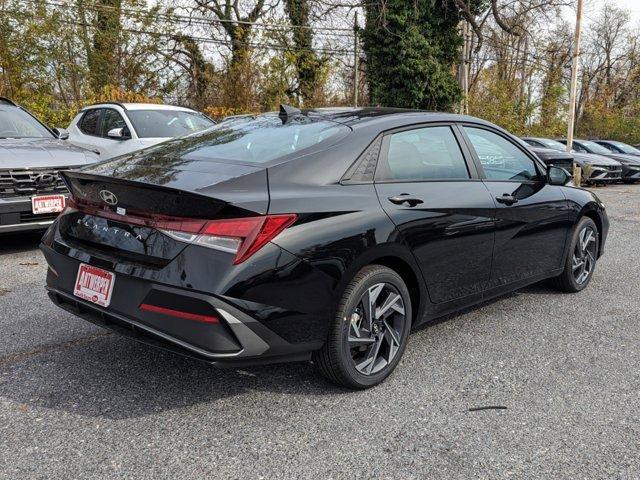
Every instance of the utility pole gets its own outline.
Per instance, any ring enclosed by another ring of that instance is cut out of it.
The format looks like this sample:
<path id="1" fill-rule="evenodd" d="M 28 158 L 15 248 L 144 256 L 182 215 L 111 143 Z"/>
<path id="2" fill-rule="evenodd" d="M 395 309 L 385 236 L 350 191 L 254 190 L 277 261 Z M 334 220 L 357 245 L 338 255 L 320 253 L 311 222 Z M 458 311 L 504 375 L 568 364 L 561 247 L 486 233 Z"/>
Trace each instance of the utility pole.
<path id="1" fill-rule="evenodd" d="M 359 72 L 359 64 L 358 41 L 358 11 L 355 12 L 354 25 L 354 76 L 353 80 L 354 84 L 353 97 L 353 106 L 358 108 Z"/>
<path id="2" fill-rule="evenodd" d="M 575 117 L 577 90 L 577 85 L 580 50 L 581 28 L 583 0 L 578 0 L 574 43 L 571 80 L 569 114 L 567 138 L 567 152 L 571 151 L 573 143 L 575 124 Z"/>

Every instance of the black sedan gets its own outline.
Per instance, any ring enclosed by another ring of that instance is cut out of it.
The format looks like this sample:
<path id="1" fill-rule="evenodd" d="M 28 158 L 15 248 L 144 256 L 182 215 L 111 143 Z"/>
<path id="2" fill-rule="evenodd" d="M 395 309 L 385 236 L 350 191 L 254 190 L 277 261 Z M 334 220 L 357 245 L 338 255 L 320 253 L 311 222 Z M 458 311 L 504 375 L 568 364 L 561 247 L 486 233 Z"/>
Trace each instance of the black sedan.
<path id="1" fill-rule="evenodd" d="M 634 155 L 617 153 L 599 144 L 594 141 L 577 139 L 573 141 L 573 149 L 580 153 L 593 154 L 607 157 L 616 161 L 622 164 L 622 173 L 621 180 L 625 183 L 634 183 L 640 180 L 640 159 Z M 561 140 L 562 143 L 566 144 L 566 140 Z"/>
<path id="2" fill-rule="evenodd" d="M 93 153 L 67 143 L 64 139 L 67 134 L 47 127 L 26 110 L 8 99 L 0 97 L 0 234 L 33 230 L 44 230 L 50 226 L 55 218 L 64 207 L 67 190 L 59 174 L 60 170 L 85 166 L 98 160 Z"/>
<path id="3" fill-rule="evenodd" d="M 138 340 L 218 365 L 242 366 L 256 363 L 311 359 L 328 378 L 349 388 L 366 388 L 379 383 L 393 371 L 405 350 L 410 330 L 424 322 L 550 277 L 561 291 L 578 292 L 588 285 L 604 247 L 609 224 L 604 206 L 594 194 L 565 184 L 569 177 L 565 170 L 546 166 L 515 137 L 483 120 L 450 114 L 386 109 L 360 109 L 303 111 L 283 106 L 280 112 L 228 120 L 204 132 L 170 141 L 147 150 L 63 175 L 73 195 L 70 204 L 44 237 L 41 247 L 48 262 L 47 289 L 53 302 L 85 319 Z"/>

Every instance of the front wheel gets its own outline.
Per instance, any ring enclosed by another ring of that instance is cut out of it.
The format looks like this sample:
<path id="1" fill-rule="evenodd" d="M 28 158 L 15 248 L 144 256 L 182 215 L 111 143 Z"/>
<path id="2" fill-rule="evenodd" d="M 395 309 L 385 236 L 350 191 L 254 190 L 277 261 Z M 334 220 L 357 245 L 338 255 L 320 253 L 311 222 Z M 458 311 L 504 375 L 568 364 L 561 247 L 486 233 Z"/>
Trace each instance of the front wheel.
<path id="1" fill-rule="evenodd" d="M 362 269 L 347 286 L 339 304 L 325 344 L 322 349 L 314 353 L 313 360 L 323 375 L 339 385 L 354 389 L 365 389 L 379 384 L 394 370 L 405 350 L 410 329 L 412 316 L 410 295 L 404 281 L 395 271 L 381 265 L 371 265 Z"/>
<path id="2" fill-rule="evenodd" d="M 583 217 L 578 223 L 572 235 L 569 254 L 566 261 L 563 273 L 554 279 L 555 286 L 560 290 L 566 292 L 573 293 L 581 291 L 589 284 L 596 266 L 599 246 L 599 239 L 598 230 L 593 220 L 587 217 Z"/>

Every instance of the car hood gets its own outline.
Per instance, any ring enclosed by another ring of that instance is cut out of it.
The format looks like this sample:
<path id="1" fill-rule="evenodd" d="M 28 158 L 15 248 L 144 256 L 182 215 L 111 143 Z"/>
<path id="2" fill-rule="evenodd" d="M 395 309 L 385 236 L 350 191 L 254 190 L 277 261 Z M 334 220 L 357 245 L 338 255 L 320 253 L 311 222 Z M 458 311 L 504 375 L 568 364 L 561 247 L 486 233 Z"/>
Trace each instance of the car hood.
<path id="1" fill-rule="evenodd" d="M 621 163 L 625 164 L 640 165 L 640 157 L 634 156 L 635 155 L 625 154 L 614 153 L 606 155 L 607 157 L 615 160 Z"/>
<path id="2" fill-rule="evenodd" d="M 620 162 L 619 162 L 608 157 L 595 154 L 577 153 L 572 153 L 575 160 L 579 163 L 594 165 L 599 165 L 620 166 Z"/>
<path id="3" fill-rule="evenodd" d="M 52 138 L 29 138 L 27 139 L 0 139 L 0 169 L 27 168 L 67 167 L 84 166 L 98 161 L 98 157 L 91 152 L 61 140 Z"/>

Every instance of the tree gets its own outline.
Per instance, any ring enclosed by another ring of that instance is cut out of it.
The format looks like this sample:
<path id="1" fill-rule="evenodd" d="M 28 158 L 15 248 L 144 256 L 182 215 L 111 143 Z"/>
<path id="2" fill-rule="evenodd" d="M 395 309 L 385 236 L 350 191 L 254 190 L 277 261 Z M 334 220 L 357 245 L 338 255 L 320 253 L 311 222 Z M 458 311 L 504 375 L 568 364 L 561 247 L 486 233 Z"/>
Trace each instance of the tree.
<path id="1" fill-rule="evenodd" d="M 361 33 L 366 57 L 366 68 L 370 99 L 373 104 L 411 108 L 432 109 L 449 109 L 460 100 L 460 91 L 452 69 L 458 60 L 462 39 L 457 27 L 461 18 L 460 11 L 452 0 L 423 1 L 405 0 L 373 0 L 365 4 L 366 24 Z"/>
<path id="2" fill-rule="evenodd" d="M 321 75 L 323 67 L 326 61 L 318 56 L 313 49 L 313 31 L 310 26 L 310 0 L 285 0 L 285 10 L 293 27 L 293 41 L 295 48 L 295 64 L 297 80 L 297 85 L 291 93 L 298 97 L 301 103 L 312 101 L 315 95 Z"/>

